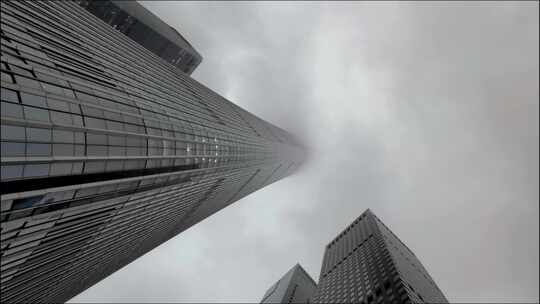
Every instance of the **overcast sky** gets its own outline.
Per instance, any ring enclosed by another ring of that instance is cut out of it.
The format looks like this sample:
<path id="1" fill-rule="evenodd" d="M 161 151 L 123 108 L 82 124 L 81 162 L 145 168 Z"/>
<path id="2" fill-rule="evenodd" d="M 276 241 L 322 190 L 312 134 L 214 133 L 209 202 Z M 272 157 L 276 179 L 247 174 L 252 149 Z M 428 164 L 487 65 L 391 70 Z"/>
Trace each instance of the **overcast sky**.
<path id="1" fill-rule="evenodd" d="M 319 2 L 224 3 L 144 2 L 145 6 L 183 34 L 204 58 L 193 77 L 254 114 L 298 135 L 310 149 L 311 159 L 297 174 L 253 193 L 155 249 L 71 300 L 71 302 L 259 302 L 267 288 L 299 261 L 317 281 L 325 245 L 368 207 L 413 250 L 451 302 L 539 302 L 539 27 L 538 2 L 417 3 Z"/>

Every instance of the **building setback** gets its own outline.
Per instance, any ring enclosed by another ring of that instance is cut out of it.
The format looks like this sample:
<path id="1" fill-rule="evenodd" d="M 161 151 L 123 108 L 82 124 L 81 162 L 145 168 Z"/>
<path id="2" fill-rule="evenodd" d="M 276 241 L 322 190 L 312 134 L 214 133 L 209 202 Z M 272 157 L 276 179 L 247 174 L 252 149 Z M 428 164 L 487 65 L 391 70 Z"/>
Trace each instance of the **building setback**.
<path id="1" fill-rule="evenodd" d="M 1 302 L 64 302 L 186 229 L 250 193 L 289 175 L 302 163 L 303 149 L 287 132 L 247 112 L 207 88 L 74 2 L 48 1 L 1 1 L 1 208 L 0 219 L 1 247 L 0 288 Z"/>
<path id="2" fill-rule="evenodd" d="M 314 299 L 314 303 L 360 303 L 364 304 L 377 303 L 394 303 L 398 304 L 417 303 L 448 303 L 446 298 L 412 251 L 403 243 L 368 209 L 348 227 L 326 246 L 323 262 L 316 294 Z"/>
<path id="3" fill-rule="evenodd" d="M 114 28 L 130 38 L 166 61 L 172 64 L 187 74 L 191 74 L 202 61 L 202 57 L 182 35 L 172 27 L 168 25 L 141 5 L 135 1 L 88 0 L 77 0 L 79 4 L 93 14 Z"/>
<path id="4" fill-rule="evenodd" d="M 316 290 L 316 283 L 302 267 L 298 264 L 297 264 L 289 270 L 285 275 L 270 287 L 262 298 L 261 303 L 310 303 L 313 296 Z"/>

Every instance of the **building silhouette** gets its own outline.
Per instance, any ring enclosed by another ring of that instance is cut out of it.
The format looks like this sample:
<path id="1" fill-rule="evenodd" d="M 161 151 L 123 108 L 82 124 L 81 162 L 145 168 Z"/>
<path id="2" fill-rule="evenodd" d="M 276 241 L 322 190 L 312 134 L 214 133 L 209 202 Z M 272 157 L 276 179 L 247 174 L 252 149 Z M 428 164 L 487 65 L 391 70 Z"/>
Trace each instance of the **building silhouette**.
<path id="1" fill-rule="evenodd" d="M 97 17 L 75 2 L 46 1 L 1 1 L 1 192 L 0 234 L 1 240 L 0 294 L 2 303 L 21 302 L 64 302 L 172 237 L 245 196 L 294 172 L 303 160 L 303 149 L 287 132 L 257 117 L 228 101 L 188 76 L 166 59 L 156 56 L 153 52 Z"/>
<path id="2" fill-rule="evenodd" d="M 300 264 L 296 264 L 280 279 L 270 287 L 262 298 L 261 303 L 311 303 L 312 298 L 316 290 L 316 283 L 302 267 Z"/>
<path id="3" fill-rule="evenodd" d="M 177 67 L 184 72 L 188 74 L 192 73 L 202 60 L 202 57 L 182 35 L 172 27 L 168 25 L 141 5 L 135 1 L 88 0 L 78 0 L 79 4 L 93 14 L 107 23 L 114 28 L 132 39 L 158 56 Z"/>
<path id="4" fill-rule="evenodd" d="M 378 303 L 448 303 L 442 292 L 411 250 L 403 243 L 368 209 L 332 241 L 326 247 L 316 294 L 314 298 L 314 303 L 359 303 L 363 304 Z"/>

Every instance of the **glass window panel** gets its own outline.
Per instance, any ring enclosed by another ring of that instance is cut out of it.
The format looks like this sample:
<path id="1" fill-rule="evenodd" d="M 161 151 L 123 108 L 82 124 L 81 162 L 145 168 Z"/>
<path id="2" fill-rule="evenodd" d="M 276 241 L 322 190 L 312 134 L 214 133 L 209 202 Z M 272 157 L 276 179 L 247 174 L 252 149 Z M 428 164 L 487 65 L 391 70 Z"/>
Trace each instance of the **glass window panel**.
<path id="1" fill-rule="evenodd" d="M 72 115 L 66 113 L 54 111 L 50 111 L 51 117 L 52 122 L 60 124 L 71 125 L 72 125 Z"/>
<path id="2" fill-rule="evenodd" d="M 64 95 L 71 98 L 75 98 L 75 94 L 74 94 L 73 90 L 64 88 Z"/>
<path id="3" fill-rule="evenodd" d="M 80 107 L 78 104 L 70 103 L 69 102 L 69 106 L 70 110 L 72 113 L 81 114 Z"/>
<path id="4" fill-rule="evenodd" d="M 151 147 L 162 147 L 163 142 L 162 140 L 152 139 L 148 139 L 148 146 Z"/>
<path id="5" fill-rule="evenodd" d="M 107 171 L 120 171 L 123 169 L 123 165 L 124 161 L 108 161 L 107 164 Z"/>
<path id="6" fill-rule="evenodd" d="M 163 153 L 163 149 L 161 148 L 149 147 L 148 150 L 148 155 L 162 155 Z"/>
<path id="7" fill-rule="evenodd" d="M 1 102 L 1 116 L 10 117 L 22 118 L 23 116 L 22 106 L 20 105 L 5 102 Z"/>
<path id="8" fill-rule="evenodd" d="M 28 208 L 32 207 L 37 204 L 42 200 L 44 196 L 42 195 L 37 195 L 39 196 L 25 197 L 27 198 L 15 199 L 13 203 L 12 209 L 15 210 Z"/>
<path id="9" fill-rule="evenodd" d="M 25 148 L 26 144 L 25 143 L 7 142 L 1 142 L 1 155 L 4 156 L 24 156 L 25 154 Z"/>
<path id="10" fill-rule="evenodd" d="M 124 156 L 126 153 L 126 149 L 125 147 L 117 146 L 109 146 L 109 155 L 112 156 Z"/>
<path id="11" fill-rule="evenodd" d="M 125 124 L 116 122 L 110 121 L 106 121 L 107 127 L 107 129 L 111 130 L 124 131 L 124 125 Z"/>
<path id="12" fill-rule="evenodd" d="M 97 98 L 94 96 L 84 93 L 80 92 L 76 92 L 77 98 L 84 101 L 96 104 L 98 104 Z"/>
<path id="13" fill-rule="evenodd" d="M 56 156 L 74 156 L 74 145 L 72 144 L 53 144 L 53 155 Z"/>
<path id="14" fill-rule="evenodd" d="M 2 125 L 1 130 L 1 139 L 4 140 L 19 140 L 24 141 L 25 139 L 25 131 L 24 127 L 6 125 Z"/>
<path id="15" fill-rule="evenodd" d="M 21 99 L 23 104 L 41 107 L 46 107 L 46 101 L 45 97 L 32 94 L 29 94 L 24 92 L 20 92 Z"/>
<path id="16" fill-rule="evenodd" d="M 40 89 L 41 87 L 39 82 L 35 80 L 20 76 L 16 75 L 15 76 L 16 83 L 22 86 Z"/>
<path id="17" fill-rule="evenodd" d="M 106 145 L 107 143 L 107 136 L 103 134 L 87 133 L 87 144 L 99 144 Z"/>
<path id="18" fill-rule="evenodd" d="M 51 140 L 51 130 L 49 129 L 31 128 L 27 128 L 26 131 L 27 137 L 27 141 L 50 142 Z"/>
<path id="19" fill-rule="evenodd" d="M 77 163 L 73 163 L 72 172 L 72 174 L 81 174 L 82 172 L 83 163 L 81 162 Z"/>
<path id="20" fill-rule="evenodd" d="M 82 132 L 74 132 L 74 142 L 76 143 L 80 143 L 84 144 L 85 142 L 85 134 Z"/>
<path id="21" fill-rule="evenodd" d="M 87 162 L 85 163 L 85 167 L 84 169 L 85 173 L 102 172 L 105 170 L 105 162 L 103 161 L 99 162 Z"/>
<path id="22" fill-rule="evenodd" d="M 97 119 L 88 117 L 84 117 L 85 125 L 88 127 L 94 128 L 105 129 L 106 128 L 105 123 L 105 121 L 101 119 Z"/>
<path id="23" fill-rule="evenodd" d="M 98 193 L 99 189 L 99 187 L 92 187 L 88 188 L 77 190 L 76 197 L 82 197 L 94 195 Z"/>
<path id="24" fill-rule="evenodd" d="M 1 212 L 6 211 L 11 209 L 12 204 L 13 200 L 2 200 L 0 203 L 0 210 Z M 6 246 L 2 246 L 3 250 Z M 21 174 L 22 172 L 22 165 L 21 167 Z"/>
<path id="25" fill-rule="evenodd" d="M 99 145 L 88 145 L 87 148 L 87 155 L 90 156 L 107 156 L 107 146 Z"/>
<path id="26" fill-rule="evenodd" d="M 41 85 L 45 91 L 54 94 L 59 95 L 63 95 L 64 91 L 63 88 L 58 86 L 41 82 Z"/>
<path id="27" fill-rule="evenodd" d="M 49 112 L 50 111 L 41 109 L 25 106 L 24 107 L 25 118 L 29 120 L 49 121 Z"/>
<path id="28" fill-rule="evenodd" d="M 72 163 L 53 163 L 51 166 L 51 175 L 67 175 L 71 174 L 72 168 Z"/>
<path id="29" fill-rule="evenodd" d="M 121 114 L 113 112 L 105 111 L 104 112 L 104 117 L 109 120 L 122 121 L 123 121 L 123 118 Z"/>
<path id="30" fill-rule="evenodd" d="M 146 151 L 142 151 L 144 150 L 142 148 L 134 147 L 127 147 L 126 150 L 126 155 L 129 156 L 137 156 L 146 155 Z"/>
<path id="31" fill-rule="evenodd" d="M 129 146 L 141 146 L 144 139 L 143 138 L 135 137 L 129 137 L 129 135 L 126 139 L 126 145 Z"/>
<path id="32" fill-rule="evenodd" d="M 128 115 L 124 115 L 124 120 L 126 123 L 135 124 L 141 124 L 141 119 L 133 116 Z"/>
<path id="33" fill-rule="evenodd" d="M 83 145 L 75 145 L 75 151 L 74 149 L 75 156 L 84 156 L 85 154 L 85 146 Z"/>
<path id="34" fill-rule="evenodd" d="M 44 144 L 28 143 L 27 146 L 27 156 L 50 156 L 51 152 L 51 145 L 49 144 Z"/>
<path id="35" fill-rule="evenodd" d="M 15 103 L 19 103 L 19 100 L 16 91 L 4 88 L 1 88 L 0 95 L 2 100 L 10 101 Z"/>
<path id="36" fill-rule="evenodd" d="M 116 136 L 110 135 L 108 136 L 109 144 L 109 145 L 124 146 L 126 145 L 126 137 L 120 136 Z"/>
<path id="37" fill-rule="evenodd" d="M 91 116 L 100 117 L 104 117 L 104 113 L 103 110 L 83 105 L 80 107 L 82 108 L 82 112 L 84 115 Z"/>
<path id="38" fill-rule="evenodd" d="M 28 164 L 26 165 L 25 166 L 24 173 L 24 177 L 32 177 L 43 176 L 47 176 L 49 172 L 49 164 Z"/>
<path id="39" fill-rule="evenodd" d="M 1 71 L 0 74 L 0 79 L 5 82 L 11 83 L 15 82 L 14 81 L 12 74 L 10 73 L 5 72 Z"/>
<path id="40" fill-rule="evenodd" d="M 136 169 L 140 168 L 138 162 L 135 160 L 127 160 L 129 161 L 125 161 L 125 166 L 124 170 Z"/>
<path id="41" fill-rule="evenodd" d="M 147 134 L 155 135 L 160 136 L 162 136 L 162 131 L 160 129 L 150 128 L 146 128 L 147 132 Z"/>
<path id="42" fill-rule="evenodd" d="M 164 155 L 174 155 L 174 149 L 164 149 Z"/>
<path id="43" fill-rule="evenodd" d="M 83 126 L 83 121 L 81 116 L 77 115 L 72 115 L 73 123 L 73 125 L 78 126 Z"/>
<path id="44" fill-rule="evenodd" d="M 70 112 L 70 108 L 68 103 L 67 102 L 54 99 L 50 98 L 47 98 L 47 103 L 48 101 L 49 108 L 56 110 Z"/>
<path id="45" fill-rule="evenodd" d="M 139 133 L 139 129 L 138 126 L 130 124 L 125 124 L 124 126 L 126 131 L 129 132 L 135 133 Z"/>
<path id="46" fill-rule="evenodd" d="M 1 178 L 4 179 L 9 179 L 22 177 L 23 167 L 22 165 L 13 165 L 9 166 L 1 166 Z"/>
<path id="47" fill-rule="evenodd" d="M 159 161 L 155 160 L 147 160 L 146 164 L 146 168 L 152 168 L 159 167 Z"/>
<path id="48" fill-rule="evenodd" d="M 72 143 L 74 142 L 73 137 L 73 132 L 71 131 L 57 130 L 53 130 L 53 141 L 56 142 L 68 143 Z"/>

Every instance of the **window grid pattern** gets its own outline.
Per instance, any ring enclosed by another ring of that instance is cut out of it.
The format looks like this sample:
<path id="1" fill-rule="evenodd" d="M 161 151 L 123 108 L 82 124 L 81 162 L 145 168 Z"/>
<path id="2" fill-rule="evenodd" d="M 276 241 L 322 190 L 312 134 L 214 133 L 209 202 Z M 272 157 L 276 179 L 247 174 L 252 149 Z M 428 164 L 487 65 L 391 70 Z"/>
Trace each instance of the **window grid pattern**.
<path id="1" fill-rule="evenodd" d="M 326 248 L 316 294 L 314 299 L 314 303 L 391 303 L 395 304 L 418 303 L 448 303 L 438 288 L 435 284 L 428 284 L 424 281 L 411 281 L 408 275 L 403 273 L 401 265 L 402 261 L 395 259 L 395 255 L 389 248 L 387 237 L 380 229 L 381 222 L 368 210 L 358 218 L 332 241 Z M 421 263 L 416 259 L 417 264 Z"/>
<path id="2" fill-rule="evenodd" d="M 91 14 L 74 2 L 2 1 L 1 6 L 1 170 L 1 296 L 3 302 L 64 302 L 184 230 L 252 192 L 289 175 L 302 163 L 303 149 L 292 136 L 224 99 Z"/>

